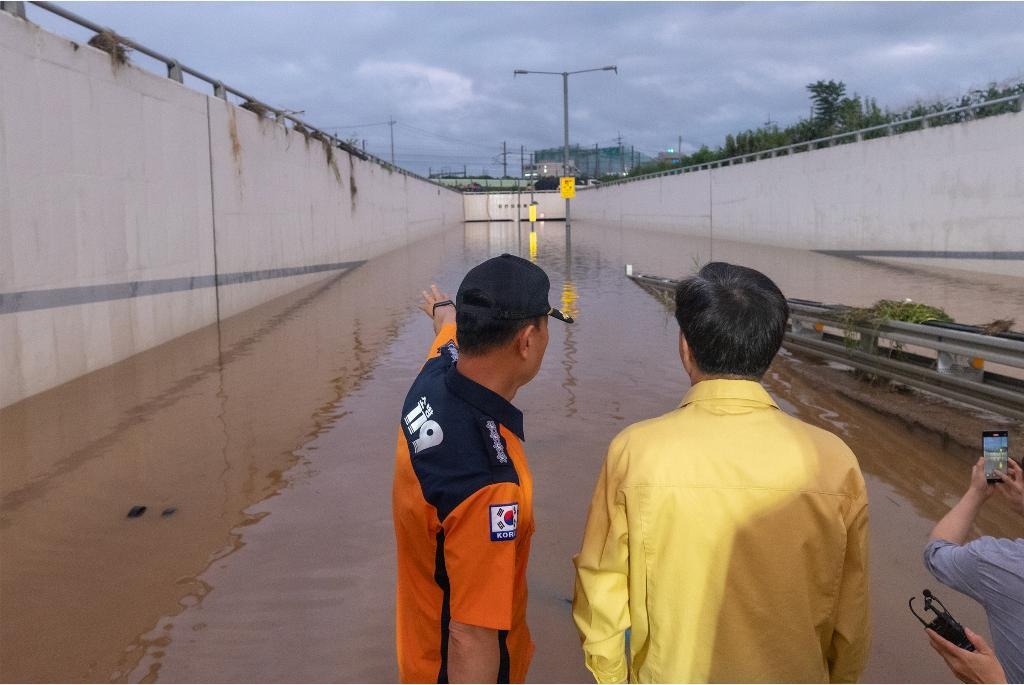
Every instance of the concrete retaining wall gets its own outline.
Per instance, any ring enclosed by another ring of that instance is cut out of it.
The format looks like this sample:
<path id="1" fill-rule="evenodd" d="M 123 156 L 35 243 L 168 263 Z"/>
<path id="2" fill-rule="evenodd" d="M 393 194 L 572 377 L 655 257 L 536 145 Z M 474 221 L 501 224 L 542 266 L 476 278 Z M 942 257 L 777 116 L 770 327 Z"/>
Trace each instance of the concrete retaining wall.
<path id="1" fill-rule="evenodd" d="M 726 167 L 580 190 L 572 208 L 574 219 L 604 221 L 711 238 L 816 250 L 936 252 L 1017 252 L 1024 250 L 1024 114 L 1016 113 Z"/>
<path id="2" fill-rule="evenodd" d="M 330 160 L 324 145 L 224 101 L 131 66 L 114 67 L 108 54 L 43 31 L 30 23 L 0 11 L 0 406 L 4 406 L 356 265 L 372 257 L 463 221 L 463 206 L 460 194 L 334 150 Z"/>

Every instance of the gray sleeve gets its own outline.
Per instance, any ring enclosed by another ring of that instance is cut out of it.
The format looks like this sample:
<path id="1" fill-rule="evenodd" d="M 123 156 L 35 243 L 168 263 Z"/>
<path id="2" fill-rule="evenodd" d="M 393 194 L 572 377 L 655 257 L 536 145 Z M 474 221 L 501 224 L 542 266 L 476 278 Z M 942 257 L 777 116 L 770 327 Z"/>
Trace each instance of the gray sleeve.
<path id="1" fill-rule="evenodd" d="M 977 540 L 961 546 L 945 540 L 933 540 L 925 548 L 923 558 L 925 566 L 938 581 L 981 602 L 981 575 L 978 571 L 980 559 L 974 547 Z"/>

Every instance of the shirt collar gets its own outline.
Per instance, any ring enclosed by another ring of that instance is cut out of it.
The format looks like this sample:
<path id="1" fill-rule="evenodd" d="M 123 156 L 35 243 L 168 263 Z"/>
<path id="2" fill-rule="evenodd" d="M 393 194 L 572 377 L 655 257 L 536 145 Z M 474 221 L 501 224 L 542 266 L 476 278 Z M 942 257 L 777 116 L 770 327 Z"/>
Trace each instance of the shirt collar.
<path id="1" fill-rule="evenodd" d="M 459 373 L 456 365 L 452 365 L 446 372 L 445 381 L 447 388 L 456 395 L 485 414 L 495 419 L 504 426 L 513 432 L 521 441 L 525 441 L 523 419 L 523 413 L 498 394 Z"/>
<path id="2" fill-rule="evenodd" d="M 691 387 L 681 402 L 680 407 L 697 402 L 714 402 L 726 400 L 738 401 L 744 404 L 761 405 L 778 409 L 779 407 L 759 382 L 748 380 L 710 379 L 699 382 Z"/>

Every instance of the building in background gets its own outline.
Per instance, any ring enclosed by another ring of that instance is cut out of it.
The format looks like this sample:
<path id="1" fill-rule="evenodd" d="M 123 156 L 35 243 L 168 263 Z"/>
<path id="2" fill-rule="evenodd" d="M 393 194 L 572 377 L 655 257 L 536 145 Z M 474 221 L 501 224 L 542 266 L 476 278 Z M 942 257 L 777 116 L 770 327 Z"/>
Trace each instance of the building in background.
<path id="1" fill-rule="evenodd" d="M 608 147 L 584 147 L 572 144 L 569 148 L 569 171 L 575 171 L 576 176 L 599 178 L 608 175 L 625 175 L 636 166 L 651 160 L 651 157 L 640 152 L 630 145 L 620 145 Z M 537 150 L 533 153 L 534 163 L 525 166 L 523 175 L 527 178 L 537 178 L 547 176 L 563 176 L 562 169 L 564 151 L 562 147 Z"/>

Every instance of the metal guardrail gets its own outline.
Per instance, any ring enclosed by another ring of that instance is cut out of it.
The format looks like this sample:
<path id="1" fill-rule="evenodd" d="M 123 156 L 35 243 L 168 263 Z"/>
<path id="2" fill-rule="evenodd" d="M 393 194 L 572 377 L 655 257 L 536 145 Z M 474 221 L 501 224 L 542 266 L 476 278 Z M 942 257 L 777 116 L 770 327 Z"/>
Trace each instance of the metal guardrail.
<path id="1" fill-rule="evenodd" d="M 894 321 L 881 321 L 877 323 L 852 323 L 847 317 L 850 307 L 789 298 L 790 318 L 784 344 L 791 349 L 798 350 L 906 385 L 1012 418 L 1024 419 L 1024 334 L 1013 332 L 985 335 L 978 327 L 937 322 L 916 324 Z M 678 281 L 649 275 L 633 274 L 627 266 L 627 276 L 646 290 L 662 296 L 675 291 Z M 1021 372 L 1020 378 L 985 370 L 985 363 L 1002 365 Z"/>
<path id="2" fill-rule="evenodd" d="M 973 118 L 977 110 L 1000 104 L 1013 103 L 1018 113 L 1024 111 L 1024 93 L 999 98 L 941 111 L 829 136 L 736 156 L 716 161 L 697 164 L 632 177 L 603 181 L 601 187 L 724 167 L 776 157 L 782 155 L 788 156 L 793 154 L 815 150 L 823 146 L 831 147 L 842 142 L 861 142 L 867 135 L 877 132 L 885 132 L 886 137 L 912 131 L 897 131 L 896 129 L 919 123 L 922 129 L 927 129 L 929 120 L 961 114 L 966 114 L 969 120 Z M 588 189 L 582 186 L 576 190 Z"/>
<path id="3" fill-rule="evenodd" d="M 114 37 L 117 43 L 147 56 L 166 65 L 168 78 L 183 84 L 185 73 L 212 86 L 214 95 L 228 102 L 229 94 L 244 100 L 244 104 L 249 104 L 273 114 L 276 121 L 287 121 L 308 135 L 366 161 L 371 161 L 387 169 L 442 187 L 442 184 L 397 166 L 372 154 L 365 152 L 343 140 L 298 118 L 293 111 L 275 107 L 180 62 L 176 59 L 162 54 L 65 9 L 54 3 L 44 1 L 24 2 L 6 1 L 0 2 L 0 11 L 5 11 L 27 21 L 26 4 L 31 4 L 99 34 L 103 32 Z"/>

